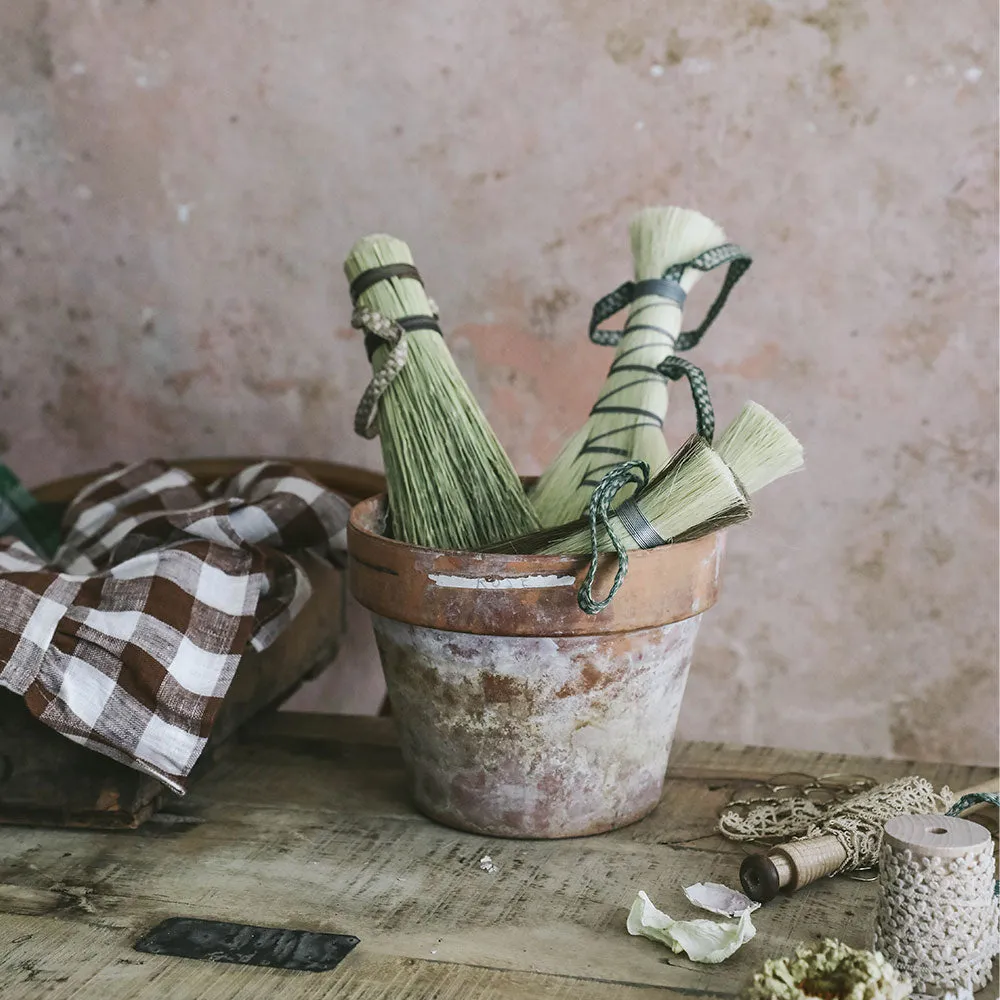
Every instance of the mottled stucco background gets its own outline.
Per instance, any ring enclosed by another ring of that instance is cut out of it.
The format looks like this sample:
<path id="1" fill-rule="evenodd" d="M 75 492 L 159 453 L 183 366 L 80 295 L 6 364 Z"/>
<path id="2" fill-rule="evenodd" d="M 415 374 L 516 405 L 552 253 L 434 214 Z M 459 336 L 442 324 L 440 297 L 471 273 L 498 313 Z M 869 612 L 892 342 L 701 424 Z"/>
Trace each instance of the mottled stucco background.
<path id="1" fill-rule="evenodd" d="M 351 413 L 369 374 L 359 337 L 350 330 L 341 262 L 355 236 L 384 228 L 408 240 L 442 310 L 454 353 L 521 472 L 537 472 L 586 413 L 610 359 L 585 336 L 591 302 L 628 276 L 627 219 L 644 203 L 699 206 L 757 255 L 753 269 L 693 359 L 706 368 L 723 423 L 751 396 L 787 418 L 806 444 L 809 470 L 761 495 L 756 521 L 731 533 L 724 598 L 705 622 L 682 718 L 683 736 L 988 762 L 997 755 L 997 14 L 994 0 L 774 0 L 676 0 L 672 3 L 536 0 L 475 4 L 451 0 L 286 1 L 7 0 L 0 12 L 0 454 L 30 484 L 126 458 L 257 453 L 312 455 L 376 468 L 379 448 L 352 435 Z M 382 686 L 365 618 L 354 610 L 347 654 L 294 701 L 297 708 L 375 711 Z M 676 391 L 668 431 L 676 443 L 692 429 L 689 403 Z"/>

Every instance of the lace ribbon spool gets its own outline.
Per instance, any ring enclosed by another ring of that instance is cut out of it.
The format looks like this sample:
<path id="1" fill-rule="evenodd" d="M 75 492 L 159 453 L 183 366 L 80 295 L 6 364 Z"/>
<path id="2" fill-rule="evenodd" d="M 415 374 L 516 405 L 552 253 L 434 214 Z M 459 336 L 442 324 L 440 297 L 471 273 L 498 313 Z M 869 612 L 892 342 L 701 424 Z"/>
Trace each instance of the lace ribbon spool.
<path id="1" fill-rule="evenodd" d="M 956 817 L 929 814 L 900 816 L 886 822 L 880 858 L 880 893 L 874 945 L 899 971 L 910 976 L 916 992 L 934 996 L 965 988 L 978 991 L 992 979 L 992 960 L 1000 945 L 1000 911 L 995 893 L 995 864 L 991 835 L 984 826 Z"/>

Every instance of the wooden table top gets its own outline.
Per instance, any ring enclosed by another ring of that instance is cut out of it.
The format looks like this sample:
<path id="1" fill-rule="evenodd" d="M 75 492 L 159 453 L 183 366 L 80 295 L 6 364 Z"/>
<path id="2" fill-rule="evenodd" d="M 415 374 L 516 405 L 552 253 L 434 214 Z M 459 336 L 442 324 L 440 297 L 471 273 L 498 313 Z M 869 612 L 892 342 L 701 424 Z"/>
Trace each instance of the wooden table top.
<path id="1" fill-rule="evenodd" d="M 767 905 L 754 915 L 758 936 L 720 966 L 697 965 L 625 930 L 626 911 L 640 888 L 674 917 L 709 916 L 688 906 L 681 887 L 704 880 L 736 885 L 742 850 L 712 833 L 718 813 L 735 787 L 782 772 L 866 774 L 881 780 L 913 773 L 958 790 L 994 776 L 990 768 L 928 764 L 704 743 L 675 744 L 662 803 L 645 821 L 614 833 L 563 842 L 498 840 L 451 831 L 420 816 L 409 803 L 391 720 L 278 713 L 265 719 L 187 795 L 138 831 L 114 832 L 0 828 L 0 995 L 6 1000 L 96 997 L 100 1000 L 272 998 L 276 1000 L 494 1000 L 619 1000 L 734 996 L 764 959 L 789 952 L 796 944 L 833 936 L 855 946 L 870 946 L 876 884 L 843 878 L 827 880 Z M 132 946 L 149 928 L 174 915 L 357 935 L 361 942 L 335 970 L 321 973 L 284 971 L 138 953 Z M 479 861 L 489 854 L 498 870 L 483 871 Z"/>

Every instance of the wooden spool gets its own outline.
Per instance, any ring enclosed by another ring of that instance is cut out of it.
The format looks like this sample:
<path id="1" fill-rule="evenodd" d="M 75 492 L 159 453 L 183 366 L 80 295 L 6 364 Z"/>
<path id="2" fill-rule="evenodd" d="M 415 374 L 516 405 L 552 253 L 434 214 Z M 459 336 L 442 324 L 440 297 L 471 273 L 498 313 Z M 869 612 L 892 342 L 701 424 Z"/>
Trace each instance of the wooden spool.
<path id="1" fill-rule="evenodd" d="M 898 816 L 886 822 L 884 829 L 883 863 L 880 873 L 880 897 L 873 944 L 901 972 L 912 978 L 915 993 L 939 995 L 966 985 L 975 991 L 983 988 L 991 979 L 992 956 L 982 952 L 983 942 L 995 934 L 995 913 L 992 864 L 987 878 L 979 866 L 992 855 L 992 836 L 984 826 L 956 816 L 922 814 Z M 890 855 L 903 856 L 903 868 L 915 864 L 940 873 L 941 887 L 953 878 L 958 881 L 940 901 L 933 893 L 934 882 L 907 888 L 907 877 L 885 859 Z M 961 858 L 957 870 L 943 867 Z"/>
<path id="2" fill-rule="evenodd" d="M 740 879 L 744 890 L 751 899 L 762 903 L 770 901 L 783 889 L 794 891 L 821 878 L 836 872 L 846 860 L 847 854 L 840 842 L 831 835 L 789 842 L 773 849 L 766 854 L 749 855 L 740 867 Z"/>
<path id="3" fill-rule="evenodd" d="M 793 891 L 834 873 L 844 864 L 847 855 L 839 841 L 834 836 L 826 835 L 808 839 L 793 841 L 770 849 L 767 853 L 751 855 L 744 859 L 740 869 L 740 879 L 745 893 L 753 900 L 762 903 L 772 900 L 782 890 Z M 958 793 L 956 799 L 973 792 L 997 791 L 996 781 L 991 781 L 967 788 Z M 943 846 L 944 834 L 930 834 L 925 831 L 921 836 L 928 839 L 928 846 Z M 885 829 L 888 837 L 890 826 L 904 819 L 927 819 L 923 817 L 904 816 L 889 821 Z M 953 829 L 946 821 L 953 818 L 942 816 L 933 817 L 942 821 L 936 828 Z M 974 805 L 962 814 L 970 815 L 986 806 Z M 906 832 L 916 834 L 916 829 L 907 827 Z M 986 831 L 986 841 L 990 839 L 989 831 Z M 983 830 L 978 824 L 968 824 Z M 937 854 L 942 857 L 954 855 Z"/>
<path id="4" fill-rule="evenodd" d="M 903 815 L 887 821 L 885 825 L 885 841 L 897 852 L 910 851 L 913 856 L 949 859 L 977 855 L 990 849 L 991 837 L 989 831 L 979 824 L 962 818 L 933 814 L 921 815 Z"/>

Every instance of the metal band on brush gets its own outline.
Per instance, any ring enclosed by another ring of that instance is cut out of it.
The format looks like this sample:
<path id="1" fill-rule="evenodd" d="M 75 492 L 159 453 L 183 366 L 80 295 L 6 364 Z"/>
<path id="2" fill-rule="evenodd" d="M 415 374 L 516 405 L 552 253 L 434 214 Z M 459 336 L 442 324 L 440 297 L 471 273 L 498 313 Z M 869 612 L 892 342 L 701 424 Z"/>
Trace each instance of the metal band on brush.
<path id="1" fill-rule="evenodd" d="M 443 336 L 438 319 L 432 316 L 409 316 L 394 320 L 395 324 L 407 333 L 422 330 L 434 331 Z M 369 362 L 371 361 L 376 350 L 382 346 L 386 346 L 386 341 L 367 332 L 364 339 L 364 344 Z"/>
<path id="2" fill-rule="evenodd" d="M 687 294 L 683 287 L 675 280 L 665 277 L 663 278 L 652 278 L 634 282 L 632 288 L 632 300 L 651 295 L 656 296 L 673 301 L 683 308 Z"/>
<path id="3" fill-rule="evenodd" d="M 418 270 L 414 265 L 406 263 L 394 263 L 370 269 L 361 273 L 350 283 L 349 290 L 352 304 L 356 304 L 361 294 L 379 282 L 393 278 L 409 278 L 423 284 Z"/>
<path id="4" fill-rule="evenodd" d="M 666 544 L 666 540 L 662 538 L 642 512 L 633 498 L 629 498 L 616 509 L 615 514 L 641 549 L 648 549 Z"/>
<path id="5" fill-rule="evenodd" d="M 589 329 L 589 337 L 595 343 L 607 346 L 616 346 L 625 331 L 600 329 L 600 325 L 639 298 L 645 296 L 657 296 L 674 302 L 682 308 L 686 298 L 686 292 L 675 277 L 662 277 L 625 282 L 613 291 L 596 302 L 593 308 Z"/>

